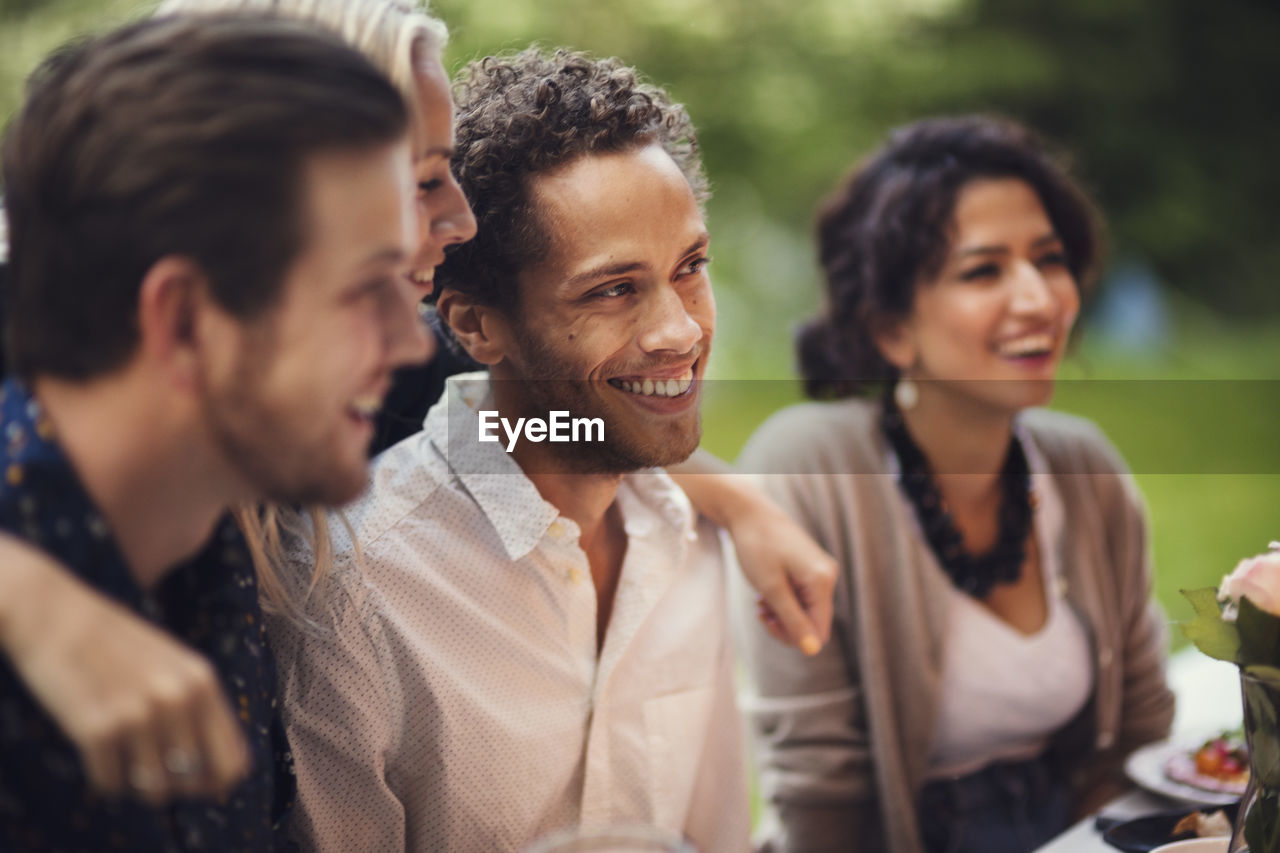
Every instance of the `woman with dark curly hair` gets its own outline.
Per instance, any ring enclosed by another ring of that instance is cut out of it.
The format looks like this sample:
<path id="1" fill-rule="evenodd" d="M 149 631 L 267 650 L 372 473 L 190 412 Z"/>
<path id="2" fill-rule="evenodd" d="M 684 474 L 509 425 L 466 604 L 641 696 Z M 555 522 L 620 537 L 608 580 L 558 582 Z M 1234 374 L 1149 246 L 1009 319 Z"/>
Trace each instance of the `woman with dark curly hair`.
<path id="1" fill-rule="evenodd" d="M 1115 451 L 1091 423 L 1035 408 L 1047 402 L 1080 304 L 1098 266 L 1099 242 L 1091 203 L 1030 130 L 1002 119 L 932 118 L 901 128 L 833 192 L 818 217 L 819 254 L 827 280 L 827 305 L 800 335 L 798 346 L 807 393 L 818 401 L 787 408 L 760 428 L 742 455 L 744 469 L 765 473 L 769 489 L 840 562 L 832 643 L 809 661 L 762 641 L 765 632 L 747 625 L 746 661 L 756 683 L 745 705 L 757 734 L 764 792 L 779 819 L 772 840 L 778 850 L 1025 851 L 1037 847 L 1116 790 L 1125 754 L 1168 733 L 1174 701 L 1163 679 L 1164 630 L 1150 599 L 1151 575 L 1142 500 Z"/>

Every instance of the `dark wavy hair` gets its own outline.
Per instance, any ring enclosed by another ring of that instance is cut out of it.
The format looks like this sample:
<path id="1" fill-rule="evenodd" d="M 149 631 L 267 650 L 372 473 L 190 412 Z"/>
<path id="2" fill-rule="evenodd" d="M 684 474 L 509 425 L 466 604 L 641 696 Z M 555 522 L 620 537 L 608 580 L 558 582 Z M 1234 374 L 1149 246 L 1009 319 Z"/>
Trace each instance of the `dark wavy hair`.
<path id="1" fill-rule="evenodd" d="M 507 57 L 490 57 L 469 64 L 455 85 L 457 124 L 453 169 L 474 212 L 478 227 L 476 239 L 451 248 L 436 275 L 437 292 L 447 287 L 508 313 L 518 304 L 518 273 L 545 258 L 550 237 L 530 194 L 530 177 L 563 166 L 584 155 L 623 151 L 658 143 L 673 159 L 689 183 L 700 204 L 709 196 L 694 129 L 686 111 L 662 90 L 642 82 L 635 70 L 614 59 L 593 59 L 581 53 L 562 50 L 549 54 L 535 47 Z"/>
<path id="2" fill-rule="evenodd" d="M 985 115 L 926 119 L 893 130 L 884 146 L 856 167 L 820 206 L 816 224 L 819 260 L 827 281 L 825 309 L 801 328 L 796 344 L 806 393 L 813 398 L 843 397 L 866 392 L 896 380 L 898 371 L 877 350 L 873 333 L 887 323 L 910 315 L 917 287 L 937 275 L 949 251 L 953 211 L 961 188 L 974 179 L 1011 177 L 1023 180 L 1036 191 L 1065 249 L 1068 267 L 1084 292 L 1092 288 L 1101 258 L 1101 232 L 1094 204 L 1070 175 L 1066 160 L 1050 153 L 1035 132 L 1010 120 Z"/>

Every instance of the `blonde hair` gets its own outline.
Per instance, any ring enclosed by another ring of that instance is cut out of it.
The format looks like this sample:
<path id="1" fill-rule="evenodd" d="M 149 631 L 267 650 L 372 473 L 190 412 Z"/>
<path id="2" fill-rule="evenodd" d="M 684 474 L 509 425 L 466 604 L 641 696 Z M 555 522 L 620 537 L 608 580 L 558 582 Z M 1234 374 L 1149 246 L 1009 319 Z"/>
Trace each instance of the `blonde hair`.
<path id="1" fill-rule="evenodd" d="M 157 15 L 209 14 L 240 11 L 269 14 L 318 26 L 331 31 L 360 52 L 389 77 L 401 92 L 412 112 L 416 113 L 415 72 L 423 63 L 440 62 L 447 39 L 447 29 L 443 22 L 427 13 L 426 3 L 415 0 L 164 0 L 156 10 Z"/>
<path id="2" fill-rule="evenodd" d="M 448 31 L 443 23 L 426 12 L 426 5 L 415 0 L 163 0 L 155 15 L 183 15 L 243 12 L 265 14 L 316 25 L 330 31 L 364 55 L 391 80 L 403 96 L 416 123 L 422 120 L 417 107 L 416 72 L 425 64 L 441 62 Z M 300 509 L 274 504 L 247 504 L 234 509 L 234 515 L 248 543 L 257 574 L 263 607 L 265 611 L 285 616 L 301 626 L 315 628 L 317 623 L 308 613 L 308 601 L 332 571 L 333 553 L 328 516 L 323 508 L 313 506 Z M 290 567 L 308 553 L 313 567 L 306 578 Z M 359 560 L 358 543 L 344 515 L 337 517 L 347 529 Z"/>

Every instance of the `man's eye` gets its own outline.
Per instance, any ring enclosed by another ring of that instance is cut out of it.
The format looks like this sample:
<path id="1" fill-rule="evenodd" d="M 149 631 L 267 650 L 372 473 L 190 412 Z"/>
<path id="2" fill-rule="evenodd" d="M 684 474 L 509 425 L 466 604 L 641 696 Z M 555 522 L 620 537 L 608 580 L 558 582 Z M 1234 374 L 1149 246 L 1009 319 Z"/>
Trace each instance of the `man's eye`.
<path id="1" fill-rule="evenodd" d="M 993 263 L 987 263 L 963 271 L 959 274 L 962 281 L 977 281 L 986 280 L 997 277 L 1000 272 L 999 267 Z"/>
<path id="2" fill-rule="evenodd" d="M 349 298 L 353 301 L 361 301 L 372 298 L 380 298 L 394 287 L 394 280 L 388 277 L 382 277 L 367 282 L 359 286 L 349 293 Z"/>
<path id="3" fill-rule="evenodd" d="M 700 257 L 692 260 L 680 270 L 680 275 L 695 275 L 703 272 L 710 263 L 711 259 L 708 257 Z"/>
<path id="4" fill-rule="evenodd" d="M 1063 267 L 1067 266 L 1067 258 L 1065 252 L 1050 252 L 1040 258 L 1037 263 L 1042 267 L 1048 266 L 1053 267 Z"/>
<path id="5" fill-rule="evenodd" d="M 597 298 L 614 298 L 628 294 L 633 290 L 632 285 L 628 282 L 619 282 L 601 290 L 596 291 L 593 296 Z"/>

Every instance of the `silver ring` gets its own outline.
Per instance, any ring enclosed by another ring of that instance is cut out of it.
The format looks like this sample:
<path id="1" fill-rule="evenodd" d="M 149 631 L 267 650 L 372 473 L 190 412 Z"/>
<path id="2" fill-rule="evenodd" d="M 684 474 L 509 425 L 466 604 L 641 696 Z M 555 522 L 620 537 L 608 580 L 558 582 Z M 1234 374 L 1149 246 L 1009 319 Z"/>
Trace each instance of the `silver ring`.
<path id="1" fill-rule="evenodd" d="M 198 758 L 186 750 L 174 747 L 165 752 L 164 761 L 166 769 L 171 773 L 177 776 L 187 776 L 197 774 L 201 769 L 201 763 Z"/>

